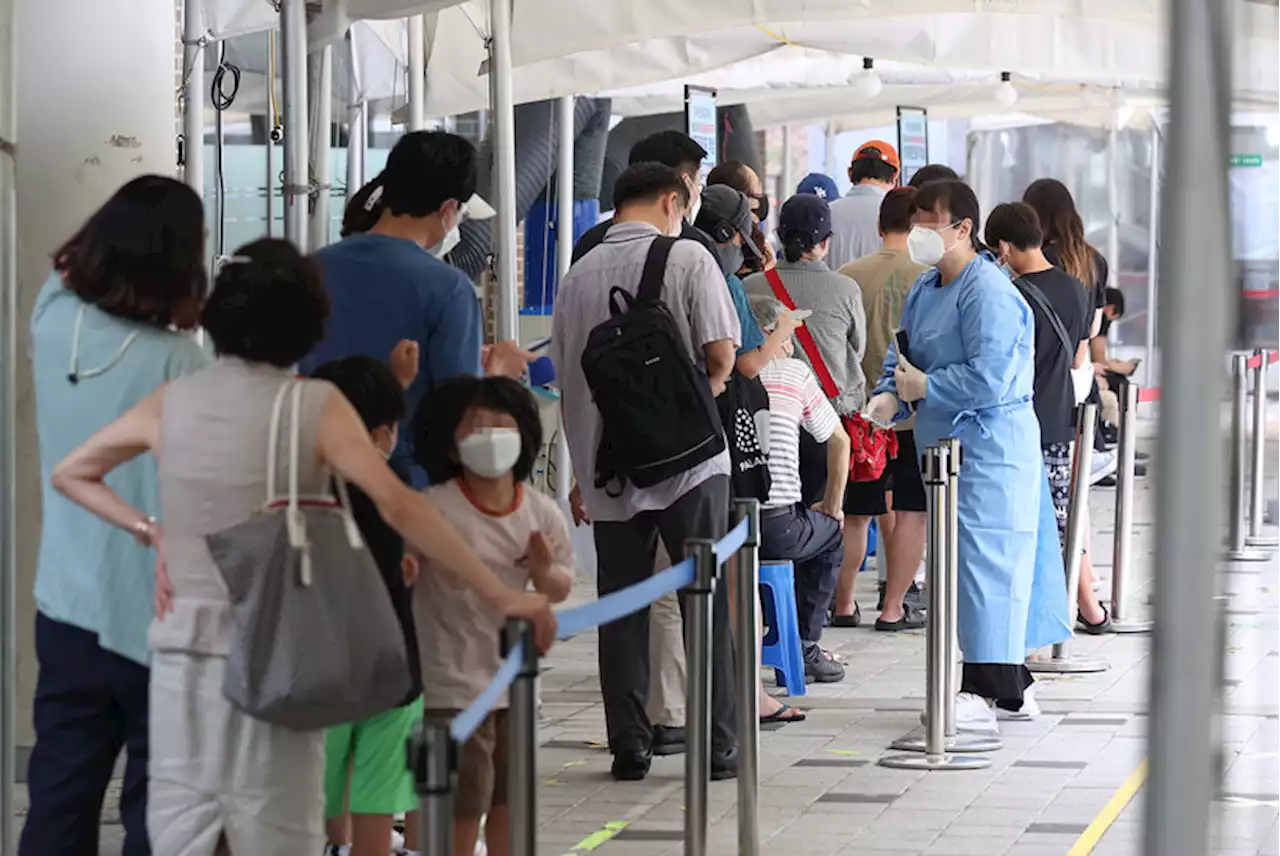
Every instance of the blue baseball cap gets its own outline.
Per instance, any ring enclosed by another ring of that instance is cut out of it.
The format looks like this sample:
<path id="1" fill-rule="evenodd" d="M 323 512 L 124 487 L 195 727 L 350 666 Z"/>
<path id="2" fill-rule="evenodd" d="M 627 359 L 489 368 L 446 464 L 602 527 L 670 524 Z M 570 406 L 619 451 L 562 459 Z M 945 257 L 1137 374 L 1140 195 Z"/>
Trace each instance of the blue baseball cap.
<path id="1" fill-rule="evenodd" d="M 808 248 L 816 245 L 831 235 L 832 225 L 830 208 L 826 200 L 818 195 L 798 193 L 784 202 L 779 212 L 777 232 L 785 241 L 786 236 L 797 233 L 806 235 Z"/>
<path id="2" fill-rule="evenodd" d="M 797 186 L 796 193 L 814 195 L 820 198 L 830 201 L 839 197 L 839 190 L 835 181 L 825 174 L 814 172 L 804 177 Z"/>

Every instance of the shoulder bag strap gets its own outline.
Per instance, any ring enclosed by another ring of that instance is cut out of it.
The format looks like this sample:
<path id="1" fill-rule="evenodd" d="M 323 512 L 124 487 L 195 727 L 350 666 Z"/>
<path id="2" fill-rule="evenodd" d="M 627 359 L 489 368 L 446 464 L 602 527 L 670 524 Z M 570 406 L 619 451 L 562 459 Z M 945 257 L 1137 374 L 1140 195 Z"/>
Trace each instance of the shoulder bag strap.
<path id="1" fill-rule="evenodd" d="M 279 498 L 277 487 L 278 450 L 280 439 L 280 425 L 285 398 L 291 387 L 296 383 L 291 379 L 284 382 L 279 389 L 274 399 L 269 421 L 266 466 L 266 504 L 269 505 Z"/>
<path id="2" fill-rule="evenodd" d="M 636 298 L 643 302 L 661 300 L 666 264 L 672 247 L 677 239 L 661 235 L 654 239 L 648 250 Z"/>
<path id="3" fill-rule="evenodd" d="M 807 357 L 824 394 L 830 400 L 838 397 L 839 391 L 826 365 L 808 328 L 802 324 L 795 330 L 795 335 Z M 796 306 L 775 268 L 764 272 L 776 298 L 790 310 L 795 310 Z"/>
<path id="4" fill-rule="evenodd" d="M 1041 290 L 1030 281 L 1023 277 L 1013 278 L 1013 283 L 1026 298 L 1037 306 L 1048 319 L 1056 334 L 1067 353 L 1069 365 L 1074 361 L 1076 350 L 1072 345 L 1070 338 L 1062 321 Z"/>

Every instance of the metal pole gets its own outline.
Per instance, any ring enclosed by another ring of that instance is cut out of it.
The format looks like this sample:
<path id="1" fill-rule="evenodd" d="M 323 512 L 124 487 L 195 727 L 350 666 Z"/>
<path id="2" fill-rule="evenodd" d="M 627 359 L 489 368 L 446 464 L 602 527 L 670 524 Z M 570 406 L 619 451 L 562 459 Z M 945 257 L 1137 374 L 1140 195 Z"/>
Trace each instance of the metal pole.
<path id="1" fill-rule="evenodd" d="M 203 150 L 204 130 L 204 102 L 205 80 L 203 49 L 207 32 L 203 20 L 203 0 L 185 0 L 183 7 L 183 98 L 184 182 L 203 198 L 204 186 L 204 154 Z"/>
<path id="2" fill-rule="evenodd" d="M 557 243 L 556 248 L 557 270 L 557 286 L 569 270 L 574 242 L 574 183 L 575 99 L 571 95 L 558 99 L 558 122 L 559 140 L 557 180 Z M 561 430 L 556 433 L 555 452 L 557 462 L 555 488 L 557 499 L 567 500 L 571 490 L 572 470 L 566 434 Z"/>
<path id="3" fill-rule="evenodd" d="M 747 539 L 731 561 L 736 586 L 734 607 L 736 636 L 735 642 L 737 673 L 736 677 L 739 739 L 737 788 L 738 856 L 759 856 L 760 851 L 758 807 L 759 769 L 759 689 L 760 653 L 758 632 L 759 578 L 759 504 L 757 500 L 735 500 L 732 513 L 732 525 L 736 527 L 741 520 L 749 520 Z"/>
<path id="4" fill-rule="evenodd" d="M 311 155 L 316 185 L 316 196 L 310 223 L 311 228 L 309 246 L 314 250 L 327 245 L 330 239 L 330 205 L 332 185 L 331 135 L 333 88 L 332 46 L 326 46 L 310 56 L 310 70 L 315 96 L 311 121 Z"/>
<path id="5" fill-rule="evenodd" d="M 346 195 L 347 203 L 361 189 L 365 182 L 364 167 L 364 137 L 366 126 L 360 85 L 357 47 L 350 33 L 346 37 L 349 62 L 349 70 L 347 112 L 348 140 L 347 144 Z"/>
<path id="6" fill-rule="evenodd" d="M 455 778 L 457 759 L 457 748 L 450 735 L 448 719 L 427 719 L 416 725 L 408 746 L 409 764 L 414 773 L 415 788 L 419 798 L 420 820 L 420 841 L 423 856 L 453 856 L 453 823 Z"/>
<path id="7" fill-rule="evenodd" d="M 265 142 L 266 189 L 266 237 L 274 237 L 274 199 L 277 170 L 275 163 L 275 142 L 278 126 L 274 95 L 275 89 L 275 35 L 273 30 L 266 33 L 268 57 L 267 62 L 268 76 L 266 81 L 268 90 L 267 111 L 267 134 Z"/>
<path id="8" fill-rule="evenodd" d="M 217 180 L 214 188 L 216 212 L 213 225 L 214 246 L 213 261 L 218 262 L 220 256 L 226 252 L 224 231 L 226 198 L 225 191 L 225 180 Z M 225 170 L 225 148 L 224 111 L 215 109 L 215 138 L 217 165 L 219 171 Z M 210 269 L 216 269 L 218 264 L 213 264 Z"/>
<path id="9" fill-rule="evenodd" d="M 422 14 L 408 17 L 408 131 L 425 130 L 425 47 L 424 20 Z"/>
<path id="10" fill-rule="evenodd" d="M 18 684 L 16 652 L 16 608 L 17 542 L 16 399 L 18 308 L 17 302 L 15 161 L 17 140 L 16 105 L 16 29 L 14 0 L 0 0 L 0 856 L 8 856 L 15 852 L 19 823 L 15 812 L 14 785 L 16 780 L 15 699 Z"/>
<path id="11" fill-rule="evenodd" d="M 1068 621 L 1074 626 L 1078 608 L 1078 589 L 1086 529 L 1090 525 L 1088 502 L 1097 406 L 1091 403 L 1080 404 L 1078 410 L 1070 504 L 1064 550 L 1068 611 Z M 1029 659 L 1026 666 L 1033 672 L 1062 673 L 1084 673 L 1105 671 L 1111 667 L 1105 661 L 1071 658 L 1069 640 L 1053 645 L 1051 660 Z"/>
<path id="12" fill-rule="evenodd" d="M 1157 319 L 1157 296 L 1160 178 L 1160 159 L 1161 139 L 1159 126 L 1153 117 L 1152 122 L 1150 185 L 1150 204 L 1148 249 L 1149 253 L 1147 277 L 1147 308 L 1145 350 L 1145 376 L 1149 386 L 1157 382 L 1155 358 Z M 1118 259 L 1111 259 L 1112 264 L 1118 264 Z"/>
<path id="13" fill-rule="evenodd" d="M 1221 557 L 1222 455 L 1220 412 L 1221 365 L 1232 317 L 1230 223 L 1227 174 L 1231 75 L 1228 5 L 1217 0 L 1171 0 L 1168 89 L 1171 101 L 1166 173 L 1175 193 L 1163 197 L 1160 269 L 1164 272 L 1160 329 L 1162 376 L 1172 379 L 1162 391 L 1158 459 L 1175 464 L 1162 473 L 1157 495 L 1155 604 L 1148 731 L 1150 767 L 1143 807 L 1145 856 L 1203 856 L 1209 849 L 1210 807 L 1214 786 L 1216 680 L 1223 654 L 1218 632 L 1220 579 L 1213 569 Z"/>
<path id="14" fill-rule="evenodd" d="M 1250 474 L 1250 509 L 1246 542 L 1248 546 L 1269 547 L 1280 545 L 1280 540 L 1273 536 L 1263 536 L 1261 532 L 1264 515 L 1265 470 L 1267 413 L 1267 376 L 1271 351 L 1260 349 L 1255 352 L 1261 363 L 1254 376 L 1253 397 L 1253 407 L 1252 456 Z"/>
<path id="15" fill-rule="evenodd" d="M 1246 484 L 1249 454 L 1247 440 L 1248 403 L 1247 398 L 1247 364 L 1250 354 L 1235 352 L 1232 356 L 1232 415 L 1230 440 L 1231 460 L 1229 498 L 1229 522 L 1227 559 L 1239 562 L 1266 561 L 1269 557 L 1269 553 L 1249 548 L 1246 541 L 1246 518 L 1248 502 L 1246 495 Z"/>
<path id="16" fill-rule="evenodd" d="M 509 741 L 508 800 L 510 819 L 510 856 L 534 856 L 536 849 L 537 817 L 536 799 L 537 793 L 536 765 L 538 708 L 536 683 L 539 659 L 529 622 L 510 618 L 504 627 L 502 656 L 507 657 L 514 644 L 523 644 L 521 668 L 511 686 L 508 716 Z"/>
<path id="17" fill-rule="evenodd" d="M 514 110 L 511 50 L 512 0 L 490 0 L 491 39 L 490 44 L 490 73 L 492 77 L 495 174 L 496 215 L 496 256 L 494 262 L 497 284 L 496 331 L 498 340 L 517 339 L 519 322 L 517 290 L 518 286 L 516 249 L 518 213 L 516 209 Z"/>
<path id="18" fill-rule="evenodd" d="M 265 149 L 266 173 L 266 237 L 274 237 L 274 203 L 276 174 L 275 155 L 275 144 L 271 137 L 271 133 L 269 129 Z"/>
<path id="19" fill-rule="evenodd" d="M 795 191 L 792 168 L 792 155 L 791 128 L 788 124 L 781 127 L 782 135 L 781 153 L 782 161 L 780 172 L 782 187 L 779 197 L 779 203 L 790 197 Z"/>
<path id="20" fill-rule="evenodd" d="M 945 673 L 944 697 L 945 701 L 945 732 L 948 737 L 955 737 L 957 733 L 955 718 L 955 699 L 961 685 L 961 675 L 957 657 L 959 652 L 958 633 L 958 584 L 949 584 L 946 590 L 944 631 L 949 649 L 944 665 Z M 939 441 L 939 446 L 947 451 L 947 536 L 946 540 L 948 580 L 959 574 L 958 541 L 959 522 L 958 511 L 958 480 L 962 463 L 961 443 L 956 438 L 945 438 Z"/>
<path id="21" fill-rule="evenodd" d="M 688 539 L 685 544 L 686 556 L 695 559 L 695 580 L 686 591 L 686 608 L 685 612 L 687 659 L 686 735 L 684 856 L 706 856 L 708 812 L 708 786 L 710 778 L 711 747 L 710 743 L 711 713 L 710 709 L 712 677 L 710 668 L 713 628 L 713 599 L 718 569 L 713 540 L 705 539 Z"/>
<path id="22" fill-rule="evenodd" d="M 924 739 L 906 737 L 891 744 L 891 748 L 922 754 L 892 755 L 881 758 L 878 765 L 893 769 L 938 770 L 980 769 L 991 765 L 988 758 L 973 755 L 948 753 L 947 724 L 947 659 L 951 654 L 947 614 L 950 589 L 955 583 L 954 568 L 949 568 L 948 530 L 949 526 L 948 475 L 950 447 L 931 446 L 925 449 L 923 470 L 924 480 L 929 498 L 929 512 L 927 530 L 928 619 L 926 629 L 926 703 Z"/>
<path id="23" fill-rule="evenodd" d="M 1124 381 L 1117 390 L 1119 402 L 1119 419 L 1117 427 L 1118 469 L 1116 475 L 1116 495 L 1114 515 L 1114 532 L 1110 614 L 1113 631 L 1117 633 L 1146 632 L 1152 628 L 1149 621 L 1136 622 L 1126 619 L 1125 595 L 1132 541 L 1133 511 L 1137 434 L 1138 385 Z"/>
<path id="24" fill-rule="evenodd" d="M 1107 159 L 1108 204 L 1109 212 L 1108 235 L 1108 268 L 1109 274 L 1107 286 L 1116 286 L 1120 263 L 1119 254 L 1119 190 L 1118 186 L 1119 166 L 1119 110 L 1112 108 L 1108 126 Z"/>
<path id="25" fill-rule="evenodd" d="M 309 182 L 310 173 L 308 153 L 307 122 L 308 111 L 306 87 L 307 40 L 306 0 L 281 0 L 280 7 L 281 24 L 282 72 L 285 135 L 284 140 L 284 237 L 306 253 Z"/>

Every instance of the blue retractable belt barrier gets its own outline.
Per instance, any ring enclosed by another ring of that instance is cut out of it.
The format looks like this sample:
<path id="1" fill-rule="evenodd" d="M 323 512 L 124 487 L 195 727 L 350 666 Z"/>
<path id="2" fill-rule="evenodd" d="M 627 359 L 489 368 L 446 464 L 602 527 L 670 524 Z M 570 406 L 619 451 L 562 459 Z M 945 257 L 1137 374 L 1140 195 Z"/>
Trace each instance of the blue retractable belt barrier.
<path id="1" fill-rule="evenodd" d="M 619 619 L 648 606 L 667 594 L 692 584 L 694 580 L 694 560 L 690 558 L 641 582 L 600 598 L 596 601 L 557 613 L 558 624 L 557 639 L 564 640 L 590 629 Z M 519 642 L 512 649 L 488 686 L 468 707 L 457 715 L 450 725 L 450 735 L 457 744 L 465 743 L 474 733 L 519 673 L 524 657 L 523 642 Z M 714 546 L 717 564 L 722 566 L 746 541 L 749 523 L 745 519 Z"/>

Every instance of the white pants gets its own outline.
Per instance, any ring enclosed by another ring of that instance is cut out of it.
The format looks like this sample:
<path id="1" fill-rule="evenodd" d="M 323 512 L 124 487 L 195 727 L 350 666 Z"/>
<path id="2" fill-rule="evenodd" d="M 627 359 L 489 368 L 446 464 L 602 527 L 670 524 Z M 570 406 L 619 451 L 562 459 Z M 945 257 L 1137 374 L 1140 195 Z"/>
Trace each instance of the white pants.
<path id="1" fill-rule="evenodd" d="M 685 727 L 686 667 L 682 618 L 680 611 L 678 594 L 673 592 L 653 603 L 650 608 L 649 653 L 650 674 L 646 712 L 651 724 L 672 727 Z M 655 566 L 655 574 L 671 567 L 672 563 L 660 538 Z"/>
<path id="2" fill-rule="evenodd" d="M 147 822 L 153 856 L 291 856 L 321 852 L 324 846 L 324 732 L 295 732 L 258 721 L 233 708 L 221 693 L 226 658 L 179 653 L 157 653 L 152 660 L 150 684 L 150 753 Z"/>

